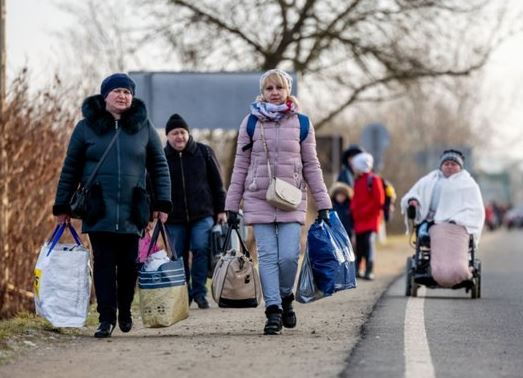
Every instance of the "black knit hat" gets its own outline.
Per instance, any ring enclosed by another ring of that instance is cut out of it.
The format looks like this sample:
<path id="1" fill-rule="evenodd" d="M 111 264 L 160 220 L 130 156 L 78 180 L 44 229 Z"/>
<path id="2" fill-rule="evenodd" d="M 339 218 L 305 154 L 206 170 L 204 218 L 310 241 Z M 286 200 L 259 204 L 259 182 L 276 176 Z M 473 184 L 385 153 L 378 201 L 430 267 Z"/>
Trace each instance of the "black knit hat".
<path id="1" fill-rule="evenodd" d="M 358 154 L 364 152 L 366 152 L 364 148 L 356 144 L 352 144 L 348 146 L 348 148 L 343 152 L 342 157 L 342 164 L 346 166 L 348 165 L 348 159 L 353 157 Z"/>
<path id="2" fill-rule="evenodd" d="M 175 113 L 175 114 L 171 115 L 167 122 L 165 127 L 165 131 L 166 135 L 172 130 L 178 128 L 182 128 L 188 131 L 189 133 L 189 128 L 186 122 L 185 121 L 179 114 Z"/>
<path id="3" fill-rule="evenodd" d="M 123 73 L 116 73 L 109 76 L 104 79 L 101 85 L 100 92 L 104 99 L 113 90 L 117 88 L 124 88 L 129 90 L 134 97 L 135 93 L 135 87 L 136 87 L 135 83 L 127 74 Z"/>

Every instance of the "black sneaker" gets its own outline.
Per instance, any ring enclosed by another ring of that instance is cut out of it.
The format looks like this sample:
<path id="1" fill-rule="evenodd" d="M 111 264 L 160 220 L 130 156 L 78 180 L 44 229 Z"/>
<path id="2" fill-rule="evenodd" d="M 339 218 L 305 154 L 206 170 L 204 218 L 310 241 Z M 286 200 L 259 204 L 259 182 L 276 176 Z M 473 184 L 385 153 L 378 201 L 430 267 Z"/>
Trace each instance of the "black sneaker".
<path id="1" fill-rule="evenodd" d="M 267 319 L 264 329 L 264 335 L 275 335 L 280 334 L 283 326 L 282 321 L 282 310 L 276 305 L 268 306 L 265 312 Z"/>
<path id="2" fill-rule="evenodd" d="M 194 298 L 194 300 L 197 304 L 199 309 L 207 309 L 209 308 L 209 304 L 205 297 L 200 297 L 198 298 Z"/>
<path id="3" fill-rule="evenodd" d="M 112 323 L 107 321 L 102 321 L 99 326 L 94 335 L 95 338 L 106 338 L 110 337 L 116 325 Z"/>

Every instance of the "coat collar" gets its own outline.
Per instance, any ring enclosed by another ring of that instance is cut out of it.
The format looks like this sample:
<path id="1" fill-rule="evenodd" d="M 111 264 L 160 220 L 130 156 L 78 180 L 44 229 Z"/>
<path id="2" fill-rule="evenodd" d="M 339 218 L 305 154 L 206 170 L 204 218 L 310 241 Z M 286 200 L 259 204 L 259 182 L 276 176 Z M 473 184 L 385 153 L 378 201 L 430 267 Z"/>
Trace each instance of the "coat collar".
<path id="1" fill-rule="evenodd" d="M 87 122 L 88 126 L 92 128 L 96 134 L 101 135 L 114 127 L 115 120 L 111 114 L 105 110 L 106 104 L 102 95 L 96 95 L 85 98 L 81 108 L 83 116 Z M 137 98 L 133 98 L 130 108 L 122 114 L 119 124 L 127 133 L 131 134 L 135 133 L 143 128 L 148 126 L 149 122 L 146 109 L 144 102 Z"/>
<path id="2" fill-rule="evenodd" d="M 194 140 L 192 136 L 193 135 L 189 135 L 189 139 L 186 146 L 182 152 L 184 153 L 188 153 L 192 155 L 194 155 L 197 149 L 197 144 Z M 178 150 L 177 152 L 167 141 L 165 149 L 166 155 L 178 154 Z"/>

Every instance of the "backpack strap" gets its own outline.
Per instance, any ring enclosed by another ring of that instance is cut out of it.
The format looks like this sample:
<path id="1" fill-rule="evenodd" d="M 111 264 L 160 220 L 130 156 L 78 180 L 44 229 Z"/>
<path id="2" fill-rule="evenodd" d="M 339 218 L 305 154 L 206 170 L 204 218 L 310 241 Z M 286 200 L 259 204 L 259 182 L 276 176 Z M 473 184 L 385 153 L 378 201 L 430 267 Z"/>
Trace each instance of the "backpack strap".
<path id="1" fill-rule="evenodd" d="M 372 190 L 372 188 L 374 177 L 374 175 L 370 174 L 367 177 L 367 187 L 369 192 L 373 191 Z"/>
<path id="2" fill-rule="evenodd" d="M 300 125 L 300 144 L 308 135 L 309 130 L 310 126 L 310 122 L 309 119 L 306 115 L 301 113 L 297 113 Z"/>
<path id="3" fill-rule="evenodd" d="M 251 113 L 248 118 L 247 123 L 246 131 L 250 138 L 250 143 L 242 147 L 242 152 L 252 148 L 253 144 L 253 138 L 257 122 L 258 122 L 258 118 Z M 300 144 L 308 135 L 310 125 L 310 121 L 307 115 L 301 113 L 297 113 L 298 118 L 300 126 Z"/>
<path id="4" fill-rule="evenodd" d="M 250 150 L 253 146 L 253 137 L 256 125 L 258 121 L 258 118 L 252 114 L 250 114 L 248 118 L 246 130 L 250 138 L 250 142 L 246 145 L 242 147 L 242 151 Z"/>

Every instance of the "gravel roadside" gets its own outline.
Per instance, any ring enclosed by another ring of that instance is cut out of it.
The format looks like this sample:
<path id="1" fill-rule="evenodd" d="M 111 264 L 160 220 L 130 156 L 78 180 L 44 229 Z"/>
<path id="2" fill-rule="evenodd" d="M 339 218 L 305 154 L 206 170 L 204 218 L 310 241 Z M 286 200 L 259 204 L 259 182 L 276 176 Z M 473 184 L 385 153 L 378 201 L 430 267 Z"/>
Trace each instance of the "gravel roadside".
<path id="1" fill-rule="evenodd" d="M 213 302 L 210 310 L 198 310 L 193 303 L 189 318 L 171 327 L 162 329 L 145 329 L 138 319 L 132 332 L 124 335 L 116 329 L 111 339 L 99 340 L 92 338 L 93 329 L 89 328 L 82 332 L 83 336 L 73 338 L 64 343 L 49 344 L 43 340 L 37 342 L 12 362 L 0 368 L 0 377 L 114 377 L 203 377 L 224 378 L 252 376 L 259 377 L 289 377 L 293 376 L 312 377 L 336 377 L 343 369 L 350 352 L 359 340 L 361 329 L 382 293 L 403 270 L 406 257 L 412 253 L 405 237 L 393 237 L 379 248 L 376 260 L 376 281 L 359 281 L 356 289 L 337 293 L 333 296 L 307 305 L 295 304 L 298 317 L 298 328 L 284 331 L 281 336 L 263 336 L 262 332 L 265 319 L 262 308 L 241 310 L 220 309 Z"/>

